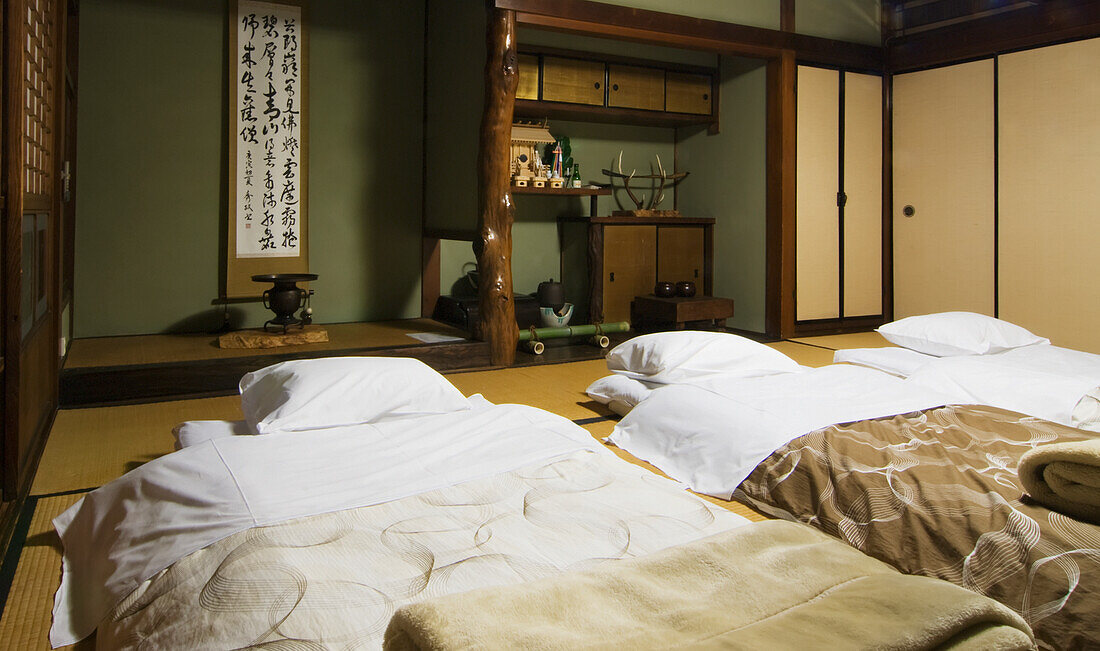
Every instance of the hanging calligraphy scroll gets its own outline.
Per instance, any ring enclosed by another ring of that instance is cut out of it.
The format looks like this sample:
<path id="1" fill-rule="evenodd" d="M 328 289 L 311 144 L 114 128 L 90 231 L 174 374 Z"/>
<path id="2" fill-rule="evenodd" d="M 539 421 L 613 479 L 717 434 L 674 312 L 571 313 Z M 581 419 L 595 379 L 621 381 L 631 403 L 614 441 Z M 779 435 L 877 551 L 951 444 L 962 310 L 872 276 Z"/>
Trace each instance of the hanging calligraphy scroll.
<path id="1" fill-rule="evenodd" d="M 236 0 L 230 14 L 230 80 L 229 215 L 225 297 L 257 296 L 263 288 L 250 280 L 253 274 L 308 272 L 307 193 L 308 168 L 307 77 L 308 43 L 304 11 L 300 2 L 268 2 Z"/>

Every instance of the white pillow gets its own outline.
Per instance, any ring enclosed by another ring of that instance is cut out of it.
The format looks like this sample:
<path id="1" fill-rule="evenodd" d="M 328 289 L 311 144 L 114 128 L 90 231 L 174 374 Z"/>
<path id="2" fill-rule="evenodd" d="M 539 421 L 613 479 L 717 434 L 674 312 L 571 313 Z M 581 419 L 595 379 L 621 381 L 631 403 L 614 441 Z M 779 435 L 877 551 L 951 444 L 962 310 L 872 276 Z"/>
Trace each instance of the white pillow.
<path id="1" fill-rule="evenodd" d="M 586 389 L 586 393 L 594 400 L 609 407 L 616 414 L 623 415 L 648 396 L 657 385 L 640 381 L 623 375 L 614 374 L 599 379 L 594 382 Z"/>
<path id="2" fill-rule="evenodd" d="M 469 409 L 471 404 L 449 381 L 418 359 L 392 357 L 335 357 L 283 362 L 245 375 L 240 382 L 242 410 L 249 425 L 260 435 L 276 431 L 296 431 L 382 421 L 420 415 L 446 413 Z"/>
<path id="3" fill-rule="evenodd" d="M 995 353 L 1033 344 L 1050 344 L 1048 339 L 1037 336 L 1023 328 L 1005 321 L 984 315 L 968 312 L 945 312 L 909 317 L 879 327 L 877 331 L 891 343 L 920 352 L 941 357 Z"/>
<path id="4" fill-rule="evenodd" d="M 633 338 L 614 348 L 607 356 L 608 368 L 615 373 L 646 381 L 668 384 L 714 374 L 745 376 L 765 375 L 782 372 L 796 372 L 803 369 L 795 361 L 775 349 L 734 334 L 717 332 L 677 331 L 649 334 Z"/>

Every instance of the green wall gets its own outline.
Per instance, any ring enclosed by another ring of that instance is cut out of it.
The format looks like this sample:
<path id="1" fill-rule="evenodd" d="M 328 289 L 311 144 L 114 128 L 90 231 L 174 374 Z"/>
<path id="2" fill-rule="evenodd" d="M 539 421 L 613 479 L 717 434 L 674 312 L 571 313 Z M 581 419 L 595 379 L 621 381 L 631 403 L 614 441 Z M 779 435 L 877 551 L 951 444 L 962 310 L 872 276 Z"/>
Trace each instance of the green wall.
<path id="1" fill-rule="evenodd" d="M 222 308 L 212 304 L 219 294 L 227 207 L 227 3 L 220 0 L 98 0 L 81 4 L 78 168 L 81 172 L 77 201 L 74 337 L 176 331 L 206 331 L 221 325 Z M 418 316 L 423 62 L 423 5 L 399 1 L 316 0 L 310 3 L 310 270 L 320 275 L 313 306 L 320 323 Z M 233 325 L 258 325 L 267 316 L 261 305 L 232 305 Z"/>
<path id="2" fill-rule="evenodd" d="M 797 0 L 795 21 L 797 33 L 833 39 L 875 45 L 881 45 L 881 31 L 880 22 L 881 0 Z"/>
<path id="3" fill-rule="evenodd" d="M 714 295 L 735 299 L 735 316 L 727 322 L 731 327 L 758 332 L 765 330 L 766 237 L 766 64 L 760 60 L 723 57 L 721 64 L 720 115 L 721 133 L 709 136 L 705 131 L 681 129 L 679 148 L 680 168 L 692 174 L 684 182 L 679 198 L 680 211 L 689 215 L 716 218 L 714 241 Z"/>
<path id="4" fill-rule="evenodd" d="M 779 29 L 780 19 L 780 0 L 691 0 L 687 1 L 665 0 L 602 0 L 608 3 L 640 9 L 679 14 L 697 18 L 742 24 L 771 29 Z"/>

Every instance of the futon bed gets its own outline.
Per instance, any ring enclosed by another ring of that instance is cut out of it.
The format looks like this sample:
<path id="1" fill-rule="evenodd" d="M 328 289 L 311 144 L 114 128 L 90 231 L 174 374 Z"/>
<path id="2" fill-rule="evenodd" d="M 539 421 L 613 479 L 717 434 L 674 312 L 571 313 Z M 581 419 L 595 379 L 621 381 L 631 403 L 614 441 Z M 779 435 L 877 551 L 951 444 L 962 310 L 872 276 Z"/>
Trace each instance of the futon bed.
<path id="1" fill-rule="evenodd" d="M 57 647 L 95 634 L 98 648 L 378 648 L 452 648 L 442 641 L 460 636 L 460 648 L 498 646 L 506 639 L 564 647 L 636 644 L 652 648 L 662 639 L 705 645 L 720 637 L 729 646 L 751 647 L 762 639 L 781 644 L 831 635 L 854 645 L 920 649 L 942 646 L 1029 649 L 1033 635 L 1023 619 L 1000 604 L 937 580 L 908 577 L 799 524 L 781 523 L 755 530 L 746 519 L 704 501 L 664 478 L 621 460 L 572 422 L 536 408 L 468 399 L 419 361 L 390 358 L 334 358 L 277 364 L 242 379 L 242 423 L 190 423 L 176 431 L 180 449 L 146 464 L 86 495 L 54 521 L 64 548 L 61 586 L 56 593 L 51 641 Z M 595 629 L 574 628 L 584 598 L 601 608 Z M 480 615 L 479 624 L 429 617 L 423 614 L 457 607 Z M 630 625 L 609 632 L 603 624 L 633 616 L 646 621 L 646 636 Z M 883 614 L 880 622 L 854 631 L 841 624 L 871 612 Z M 615 558 L 641 561 L 618 570 L 605 566 Z M 726 608 L 699 597 L 708 590 L 723 597 Z M 564 589 L 569 594 L 548 608 L 547 596 Z M 638 603 L 662 604 L 652 618 Z"/>
<path id="2" fill-rule="evenodd" d="M 723 333 L 664 333 L 631 339 L 608 355 L 609 367 L 622 377 L 651 384 L 644 396 L 616 426 L 608 440 L 700 492 L 726 499 L 739 499 L 770 515 L 808 523 L 908 573 L 938 577 L 996 598 L 1020 613 L 1032 625 L 1042 646 L 1072 649 L 1100 637 L 1100 536 L 1098 525 L 1047 508 L 1026 496 L 1015 470 L 1023 453 L 1048 443 L 1090 441 L 1092 433 L 993 407 L 955 404 L 951 394 L 868 368 L 843 364 L 807 370 L 768 347 Z"/>
<path id="3" fill-rule="evenodd" d="M 963 312 L 949 312 L 905 318 L 883 326 L 877 331 L 897 347 L 846 349 L 835 351 L 834 362 L 860 365 L 910 379 L 914 383 L 946 393 L 957 403 L 989 405 L 1034 416 L 1069 426 L 1100 432 L 1100 355 L 1059 347 L 1013 324 L 987 316 Z"/>

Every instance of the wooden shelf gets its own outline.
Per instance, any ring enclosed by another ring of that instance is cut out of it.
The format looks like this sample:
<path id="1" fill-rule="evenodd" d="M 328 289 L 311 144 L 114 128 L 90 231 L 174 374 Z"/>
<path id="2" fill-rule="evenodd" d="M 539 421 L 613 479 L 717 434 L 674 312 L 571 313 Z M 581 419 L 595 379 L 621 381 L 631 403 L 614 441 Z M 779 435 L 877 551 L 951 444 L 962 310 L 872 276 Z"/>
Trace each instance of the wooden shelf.
<path id="1" fill-rule="evenodd" d="M 538 118 L 618 124 L 671 128 L 695 125 L 711 125 L 716 123 L 716 117 L 709 115 L 700 115 L 636 109 L 614 108 L 548 101 L 516 99 L 513 114 L 518 117 Z"/>
<path id="2" fill-rule="evenodd" d="M 558 219 L 563 222 L 576 222 L 596 224 L 619 225 L 643 225 L 647 224 L 662 225 L 674 225 L 713 226 L 716 218 L 677 216 L 679 217 L 659 216 L 646 216 L 612 215 L 591 217 L 587 216 L 563 216 Z"/>
<path id="3" fill-rule="evenodd" d="M 513 186 L 511 188 L 511 193 L 516 194 L 548 195 L 569 196 L 603 196 L 611 194 L 611 188 L 565 188 L 535 187 L 530 186 L 522 187 Z"/>

